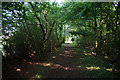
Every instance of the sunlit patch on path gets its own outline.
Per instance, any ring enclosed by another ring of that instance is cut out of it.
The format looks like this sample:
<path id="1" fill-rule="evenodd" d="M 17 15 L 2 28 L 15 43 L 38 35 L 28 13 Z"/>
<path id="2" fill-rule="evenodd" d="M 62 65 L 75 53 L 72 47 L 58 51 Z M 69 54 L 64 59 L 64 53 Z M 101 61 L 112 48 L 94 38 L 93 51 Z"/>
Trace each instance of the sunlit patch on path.
<path id="1" fill-rule="evenodd" d="M 33 62 L 25 62 L 29 64 L 33 64 L 36 65 L 34 64 L 39 65 L 46 67 L 50 67 L 52 69 L 61 69 L 59 68 L 66 70 L 79 70 L 77 69 L 81 67 L 82 66 L 77 66 L 73 68 L 69 67 L 66 67 L 59 64 L 51 63 L 41 63 L 35 62 L 37 63 Z"/>

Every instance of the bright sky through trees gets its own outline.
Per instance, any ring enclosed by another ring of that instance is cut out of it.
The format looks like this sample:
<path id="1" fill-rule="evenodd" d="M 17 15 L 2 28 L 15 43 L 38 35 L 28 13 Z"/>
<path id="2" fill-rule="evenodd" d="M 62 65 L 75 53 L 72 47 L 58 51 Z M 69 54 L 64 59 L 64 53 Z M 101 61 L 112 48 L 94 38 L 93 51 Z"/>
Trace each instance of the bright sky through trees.
<path id="1" fill-rule="evenodd" d="M 50 0 L 50 2 L 56 2 L 61 6 L 62 6 L 62 2 L 64 2 L 64 0 Z"/>

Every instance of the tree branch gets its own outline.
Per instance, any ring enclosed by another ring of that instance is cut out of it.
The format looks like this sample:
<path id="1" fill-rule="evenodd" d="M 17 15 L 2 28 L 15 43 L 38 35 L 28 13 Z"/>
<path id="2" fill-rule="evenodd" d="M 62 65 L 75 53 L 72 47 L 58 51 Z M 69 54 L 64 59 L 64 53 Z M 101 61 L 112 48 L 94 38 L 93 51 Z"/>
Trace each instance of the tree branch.
<path id="1" fill-rule="evenodd" d="M 38 20 L 40 24 L 40 26 L 42 30 L 44 36 L 45 36 L 45 32 L 42 24 L 41 23 L 40 19 L 37 14 L 34 7 L 30 1 L 29 3 L 33 9 L 33 10 L 35 14 L 35 16 Z"/>
<path id="2" fill-rule="evenodd" d="M 43 13 L 43 14 L 46 21 L 45 23 L 46 25 L 46 31 L 45 31 L 47 34 L 47 23 L 48 19 L 47 21 L 47 16 L 45 12 L 45 9 Z"/>
<path id="3" fill-rule="evenodd" d="M 47 39 L 45 39 L 45 41 L 43 42 L 45 42 L 50 38 L 53 27 L 54 27 L 55 21 L 54 21 L 51 27 L 50 28 L 50 29 Z"/>

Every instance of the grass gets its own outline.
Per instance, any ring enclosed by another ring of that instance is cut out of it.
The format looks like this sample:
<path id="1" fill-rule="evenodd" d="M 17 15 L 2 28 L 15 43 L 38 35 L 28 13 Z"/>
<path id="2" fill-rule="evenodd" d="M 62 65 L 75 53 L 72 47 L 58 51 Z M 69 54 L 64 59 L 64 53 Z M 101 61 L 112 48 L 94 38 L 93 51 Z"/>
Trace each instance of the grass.
<path id="1" fill-rule="evenodd" d="M 83 72 L 81 72 L 84 76 L 86 78 L 119 78 L 111 71 L 110 71 L 112 67 L 109 63 L 102 60 L 98 58 L 91 56 L 85 55 L 84 50 L 85 52 L 85 49 L 75 48 L 74 51 L 76 51 L 78 53 L 79 63 L 80 61 L 81 71 Z"/>
<path id="2" fill-rule="evenodd" d="M 112 67 L 109 63 L 99 58 L 92 56 L 85 55 L 86 52 L 86 55 L 88 51 L 89 53 L 88 49 L 80 48 L 74 48 L 72 49 L 79 54 L 77 54 L 79 61 L 79 66 L 81 66 L 80 69 L 81 69 L 81 73 L 84 77 L 85 78 L 119 78 L 111 71 Z M 64 50 L 65 44 L 62 44 L 62 47 L 57 48 L 57 52 L 56 50 L 52 55 L 52 56 L 56 56 L 56 53 L 58 53 Z M 69 46 L 73 47 L 77 47 L 76 46 L 75 44 L 69 44 Z M 39 77 L 38 75 L 37 77 Z"/>
<path id="3" fill-rule="evenodd" d="M 63 42 L 62 47 L 65 47 L 65 43 L 64 44 Z"/>
<path id="4" fill-rule="evenodd" d="M 84 76 L 84 78 L 119 78 L 110 70 L 112 70 L 112 66 L 107 62 L 99 58 L 93 56 L 85 55 L 86 54 L 90 54 L 86 52 L 90 52 L 91 51 L 87 51 L 90 49 L 78 48 L 74 48 L 72 49 L 78 53 L 78 55 L 77 53 L 79 60 L 79 64 L 81 65 L 78 65 L 82 67 L 80 67 L 81 71 L 81 72 Z M 74 47 L 76 47 L 76 44 L 69 44 L 69 46 Z M 65 47 L 65 44 L 62 44 L 62 47 Z"/>

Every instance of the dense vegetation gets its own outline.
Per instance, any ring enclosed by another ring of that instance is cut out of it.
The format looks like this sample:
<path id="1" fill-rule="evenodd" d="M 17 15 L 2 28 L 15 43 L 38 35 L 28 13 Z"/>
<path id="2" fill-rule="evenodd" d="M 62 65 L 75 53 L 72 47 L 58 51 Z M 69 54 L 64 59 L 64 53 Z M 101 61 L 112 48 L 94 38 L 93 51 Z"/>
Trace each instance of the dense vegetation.
<path id="1" fill-rule="evenodd" d="M 45 58 L 46 54 L 47 56 L 49 52 L 53 52 L 54 51 L 56 47 L 60 46 L 62 41 L 63 23 L 62 25 L 61 18 L 59 18 L 63 15 L 59 13 L 61 9 L 62 8 L 58 7 L 56 3 L 52 3 L 52 4 L 46 2 L 44 3 L 31 3 L 31 2 L 27 4 L 18 2 L 19 3 L 15 3 L 9 2 L 11 3 L 4 3 L 2 4 L 3 8 L 3 36 L 4 34 L 3 41 L 4 49 L 6 53 L 11 55 L 15 55 L 19 57 L 23 57 L 28 58 L 31 54 L 35 54 L 39 56 L 40 59 Z"/>
<path id="2" fill-rule="evenodd" d="M 65 42 L 65 37 L 68 37 L 68 34 L 73 38 L 70 40 L 74 42 L 77 47 L 79 47 L 83 46 L 83 48 L 87 48 L 97 54 L 93 55 L 96 56 L 106 60 L 113 65 L 113 72 L 116 68 L 119 72 L 120 68 L 120 27 L 119 29 L 120 23 L 120 2 L 105 2 L 98 3 L 92 2 L 93 3 L 85 2 L 69 2 L 65 3 L 64 2 L 62 6 L 59 6 L 59 4 L 55 2 L 52 3 L 48 2 L 31 2 L 27 3 L 23 2 L 6 2 L 2 3 L 2 29 L 3 39 L 2 43 L 4 51 L 7 54 L 3 54 L 3 56 L 7 56 L 6 59 L 9 56 L 13 58 L 25 59 L 29 59 L 33 54 L 37 56 L 38 56 L 38 60 L 42 60 L 47 59 L 47 56 L 51 53 L 55 51 L 57 47 L 61 46 L 61 44 Z M 66 35 L 65 32 L 68 32 Z"/>
<path id="3" fill-rule="evenodd" d="M 119 69 L 120 65 L 120 58 L 119 60 L 120 54 L 120 35 L 120 28 L 119 30 L 120 22 L 120 2 L 116 3 L 109 2 L 107 3 L 78 3 L 72 2 L 74 3 L 67 3 L 63 6 L 66 10 L 67 7 L 67 12 L 66 19 L 67 23 L 70 27 L 69 28 L 73 27 L 72 28 L 71 31 L 68 32 L 71 33 L 73 38 L 71 39 L 76 41 L 77 46 L 81 45 L 85 48 L 89 47 L 92 51 L 96 53 L 96 56 L 98 56 L 102 58 L 107 60 L 108 61 L 112 64 L 113 64 L 115 68 Z"/>

